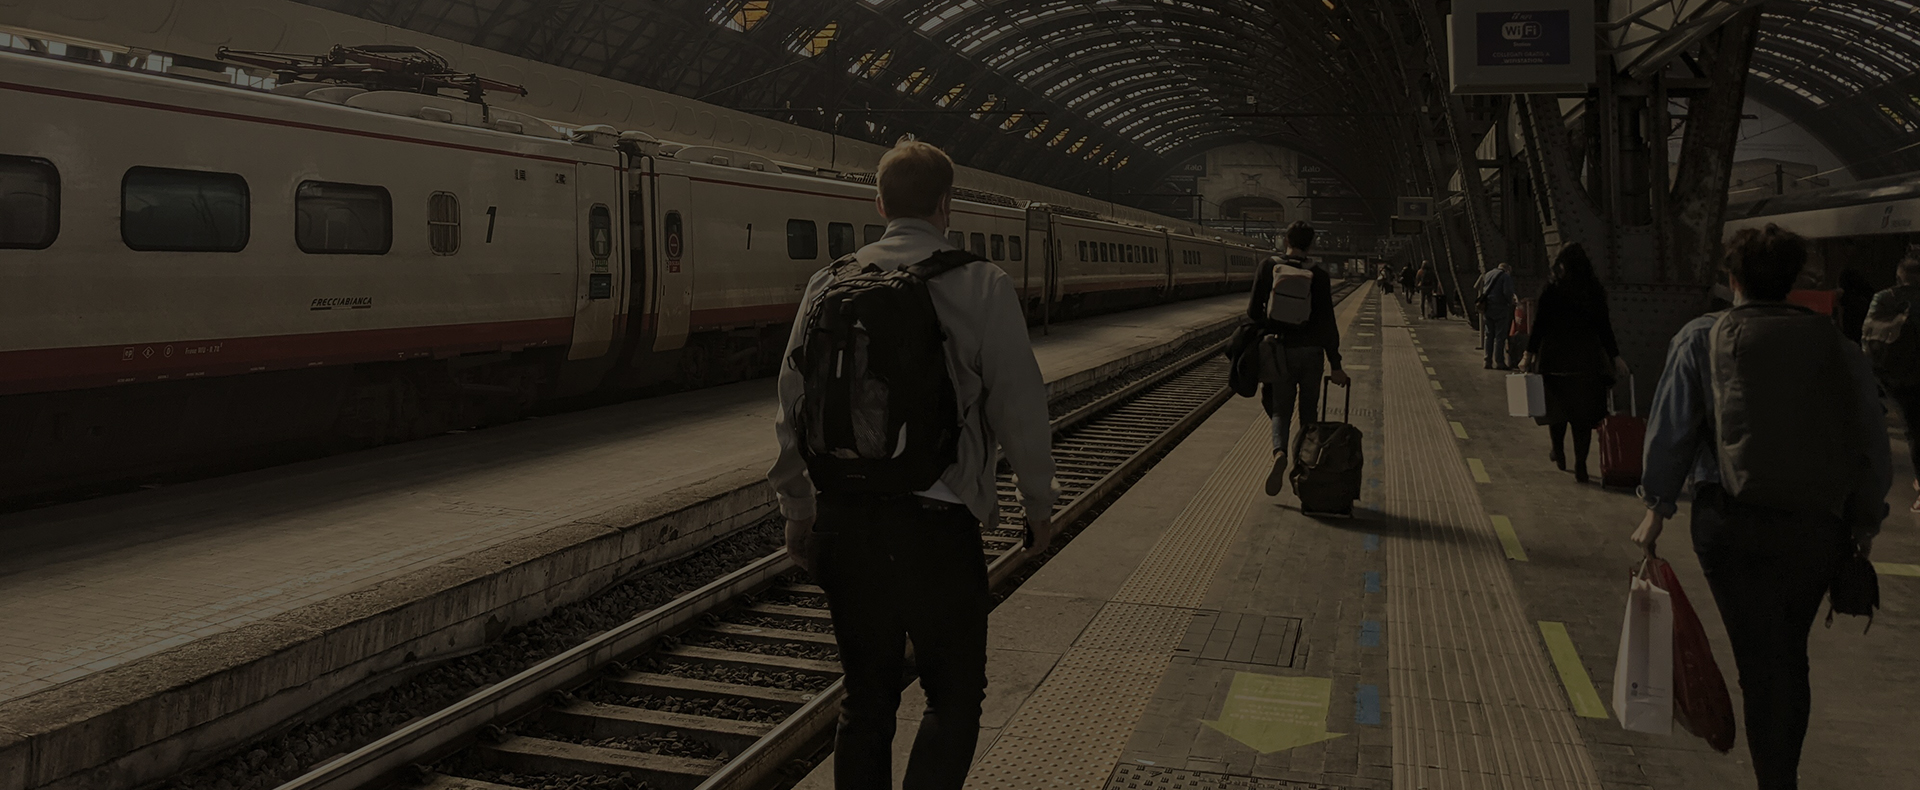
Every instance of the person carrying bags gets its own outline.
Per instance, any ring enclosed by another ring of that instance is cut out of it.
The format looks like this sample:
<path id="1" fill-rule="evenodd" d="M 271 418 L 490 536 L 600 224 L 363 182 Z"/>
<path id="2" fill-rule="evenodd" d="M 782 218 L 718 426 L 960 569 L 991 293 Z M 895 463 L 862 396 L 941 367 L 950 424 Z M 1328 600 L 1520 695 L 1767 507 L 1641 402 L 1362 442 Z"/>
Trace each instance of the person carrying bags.
<path id="1" fill-rule="evenodd" d="M 1247 316 L 1264 336 L 1259 344 L 1269 360 L 1271 373 L 1264 376 L 1263 407 L 1272 420 L 1271 438 L 1273 465 L 1264 489 L 1269 496 L 1277 495 L 1285 484 L 1293 411 L 1297 404 L 1302 426 L 1315 420 L 1323 367 L 1330 366 L 1332 383 L 1346 388 L 1350 382 L 1341 365 L 1339 329 L 1335 319 L 1330 276 L 1307 256 L 1317 231 L 1305 221 L 1295 221 L 1285 232 L 1287 253 L 1270 259 L 1259 273 L 1250 298 Z M 1294 288 L 1305 277 L 1311 277 L 1305 289 Z"/>
<path id="2" fill-rule="evenodd" d="M 1856 614 L 1849 592 L 1873 581 L 1866 559 L 1885 513 L 1890 474 L 1888 439 L 1870 364 L 1829 319 L 1784 301 L 1808 259 L 1804 239 L 1771 225 L 1742 231 L 1729 240 L 1726 266 L 1735 298 L 1733 308 L 1694 319 L 1673 336 L 1651 408 L 1640 496 L 1648 510 L 1632 538 L 1652 559 L 1666 519 L 1674 514 L 1684 484 L 1693 483 L 1692 543 L 1731 641 L 1744 701 L 1744 722 L 1759 789 L 1794 790 L 1811 708 L 1807 646 L 1809 630 L 1823 596 L 1832 590 L 1836 610 Z"/>

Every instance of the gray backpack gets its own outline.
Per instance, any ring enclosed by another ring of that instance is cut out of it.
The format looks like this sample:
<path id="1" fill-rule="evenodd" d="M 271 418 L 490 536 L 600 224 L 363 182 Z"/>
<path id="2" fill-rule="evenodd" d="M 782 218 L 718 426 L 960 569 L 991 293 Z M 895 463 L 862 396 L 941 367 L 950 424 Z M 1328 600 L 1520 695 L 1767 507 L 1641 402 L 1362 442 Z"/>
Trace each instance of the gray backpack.
<path id="1" fill-rule="evenodd" d="M 1857 395 L 1847 356 L 1849 345 L 1830 319 L 1805 308 L 1785 303 L 1741 304 L 1720 314 L 1710 334 L 1711 374 L 1717 454 L 1723 487 L 1730 496 L 1745 504 L 1801 513 L 1841 513 L 1864 461 L 1864 453 L 1855 448 Z"/>

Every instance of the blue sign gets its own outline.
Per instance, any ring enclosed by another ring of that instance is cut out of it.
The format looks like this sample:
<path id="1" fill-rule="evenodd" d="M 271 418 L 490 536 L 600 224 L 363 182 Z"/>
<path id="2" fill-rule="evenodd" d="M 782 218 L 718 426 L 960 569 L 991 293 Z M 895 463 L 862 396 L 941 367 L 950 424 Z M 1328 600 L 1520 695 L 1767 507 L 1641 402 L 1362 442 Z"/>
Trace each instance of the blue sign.
<path id="1" fill-rule="evenodd" d="M 1570 12 L 1565 10 L 1478 12 L 1476 16 L 1477 66 L 1519 66 L 1568 65 L 1572 57 Z"/>

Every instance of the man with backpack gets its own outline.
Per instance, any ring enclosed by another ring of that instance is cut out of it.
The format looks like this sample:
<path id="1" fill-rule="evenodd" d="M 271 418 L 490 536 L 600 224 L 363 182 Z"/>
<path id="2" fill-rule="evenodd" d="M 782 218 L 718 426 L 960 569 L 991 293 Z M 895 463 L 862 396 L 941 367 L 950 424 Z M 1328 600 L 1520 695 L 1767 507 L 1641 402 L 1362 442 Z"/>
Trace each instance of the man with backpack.
<path id="1" fill-rule="evenodd" d="M 1271 443 L 1275 459 L 1264 489 L 1269 496 L 1277 495 L 1285 484 L 1293 412 L 1297 402 L 1302 425 L 1315 421 L 1322 371 L 1330 365 L 1334 383 L 1345 388 L 1350 381 L 1341 367 L 1340 340 L 1334 313 L 1330 275 L 1307 257 L 1317 231 L 1305 221 L 1295 221 L 1285 232 L 1286 254 L 1270 258 L 1258 274 L 1251 295 L 1247 317 L 1281 349 L 1278 379 L 1264 384 L 1263 405 L 1272 422 Z M 1307 288 L 1295 290 L 1289 286 L 1311 277 Z"/>
<path id="2" fill-rule="evenodd" d="M 974 755 L 986 683 L 986 635 L 989 600 L 980 524 L 998 524 L 995 442 L 1016 474 L 1030 551 L 1043 551 L 1053 537 L 1052 510 L 1057 497 L 1046 391 L 1012 281 L 1002 270 L 946 241 L 954 165 L 940 149 L 922 142 L 904 140 L 881 158 L 877 171 L 878 211 L 890 221 L 882 238 L 813 275 L 805 291 L 778 381 L 778 457 L 768 476 L 786 520 L 787 551 L 820 582 L 829 599 L 846 689 L 836 736 L 835 783 L 842 790 L 874 790 L 892 786 L 891 753 L 908 640 L 927 704 L 906 771 L 905 788 L 959 790 Z"/>
<path id="3" fill-rule="evenodd" d="M 1508 263 L 1502 263 L 1484 273 L 1476 284 L 1476 302 L 1482 314 L 1482 348 L 1487 369 L 1508 370 L 1506 346 L 1514 312 L 1515 291 Z"/>
<path id="4" fill-rule="evenodd" d="M 1910 256 L 1900 262 L 1896 272 L 1897 286 L 1874 294 L 1864 316 L 1861 341 L 1873 362 L 1876 377 L 1898 410 L 1905 425 L 1912 468 L 1920 472 L 1920 408 L 1920 324 L 1914 321 L 1914 307 L 1920 304 L 1920 258 Z M 1909 510 L 1920 514 L 1920 494 Z M 1920 479 L 1915 479 L 1914 488 L 1920 493 Z"/>
<path id="5" fill-rule="evenodd" d="M 1673 337 L 1651 409 L 1640 495 L 1649 510 L 1632 539 L 1650 555 L 1689 478 L 1693 483 L 1692 542 L 1731 641 L 1744 699 L 1746 733 L 1761 790 L 1797 788 L 1797 769 L 1811 709 L 1807 637 L 1821 600 L 1843 571 L 1866 557 L 1883 518 L 1890 477 L 1887 436 L 1870 366 L 1827 317 L 1784 301 L 1808 258 L 1804 239 L 1771 225 L 1738 232 L 1726 245 L 1734 307 L 1692 320 Z"/>

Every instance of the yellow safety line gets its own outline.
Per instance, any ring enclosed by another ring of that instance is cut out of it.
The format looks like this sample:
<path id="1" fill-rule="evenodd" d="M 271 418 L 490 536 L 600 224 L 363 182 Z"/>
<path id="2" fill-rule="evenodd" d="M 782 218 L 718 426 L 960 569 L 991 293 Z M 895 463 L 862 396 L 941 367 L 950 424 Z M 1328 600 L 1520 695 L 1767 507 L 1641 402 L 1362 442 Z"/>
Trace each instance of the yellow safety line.
<path id="1" fill-rule="evenodd" d="M 1920 577 L 1920 564 L 1915 564 L 1880 562 L 1875 562 L 1874 566 L 1881 575 Z"/>
<path id="2" fill-rule="evenodd" d="M 1422 362 L 1429 362 L 1430 360 L 1426 355 L 1422 354 L 1418 356 Z"/>
<path id="3" fill-rule="evenodd" d="M 1434 390 L 1439 390 L 1443 389 L 1441 382 L 1437 380 L 1430 380 L 1431 385 Z"/>
<path id="4" fill-rule="evenodd" d="M 1473 478 L 1477 483 L 1490 483 L 1491 479 L 1482 461 L 1476 458 L 1467 458 L 1466 460 Z"/>
<path id="5" fill-rule="evenodd" d="M 1364 364 L 1351 364 L 1343 363 L 1343 368 L 1346 370 L 1370 370 L 1371 366 Z"/>
<path id="6" fill-rule="evenodd" d="M 1490 520 L 1509 559 L 1523 562 L 1528 561 L 1527 555 L 1519 540 L 1509 517 L 1502 515 L 1491 515 Z"/>
<path id="7" fill-rule="evenodd" d="M 1440 402 L 1446 410 L 1453 410 L 1454 408 L 1449 398 L 1440 398 Z"/>
<path id="8" fill-rule="evenodd" d="M 1432 376 L 1437 375 L 1437 370 L 1431 366 L 1427 366 L 1425 369 L 1428 375 Z"/>
<path id="9" fill-rule="evenodd" d="M 1457 438 L 1462 439 L 1468 439 L 1467 431 L 1462 423 L 1457 421 L 1450 421 L 1450 425 Z"/>
<path id="10" fill-rule="evenodd" d="M 1575 713 L 1585 718 L 1608 718 L 1608 713 L 1583 665 L 1563 623 L 1550 621 L 1538 621 L 1538 625 L 1564 685 Z"/>

